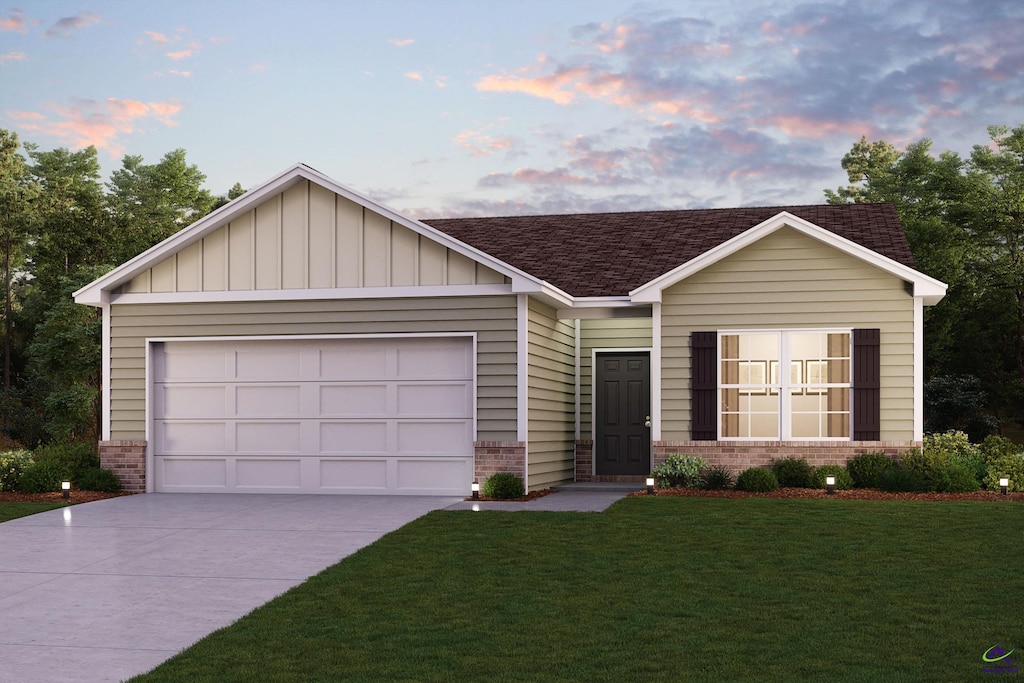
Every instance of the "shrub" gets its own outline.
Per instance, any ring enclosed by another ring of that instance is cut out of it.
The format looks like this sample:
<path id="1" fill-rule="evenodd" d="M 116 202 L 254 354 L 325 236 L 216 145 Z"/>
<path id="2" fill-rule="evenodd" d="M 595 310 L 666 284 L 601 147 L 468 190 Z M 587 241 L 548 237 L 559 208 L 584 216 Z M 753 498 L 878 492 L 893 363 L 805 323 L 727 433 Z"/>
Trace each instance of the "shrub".
<path id="1" fill-rule="evenodd" d="M 79 490 L 117 493 L 122 490 L 122 484 L 119 478 L 111 470 L 99 467 L 92 467 L 82 471 L 74 482 Z"/>
<path id="2" fill-rule="evenodd" d="M 697 487 L 701 485 L 701 472 L 707 467 L 707 463 L 699 456 L 681 455 L 677 453 L 668 455 L 665 460 L 654 468 L 652 472 L 660 487 Z"/>
<path id="3" fill-rule="evenodd" d="M 883 490 L 891 492 L 919 492 L 927 490 L 927 484 L 922 477 L 915 472 L 901 467 L 894 467 L 884 472 L 881 476 L 878 483 L 878 487 Z"/>
<path id="4" fill-rule="evenodd" d="M 31 455 L 28 451 L 22 450 L 0 452 L 0 491 L 14 491 L 19 489 L 19 482 L 25 467 L 33 462 Z"/>
<path id="5" fill-rule="evenodd" d="M 954 460 L 950 450 L 932 447 L 926 450 L 910 449 L 902 455 L 902 469 L 911 472 L 919 478 L 926 491 L 945 492 L 960 492 L 978 490 L 979 483 L 975 473 L 961 462 Z"/>
<path id="6" fill-rule="evenodd" d="M 853 488 L 854 482 L 849 472 L 843 467 L 839 465 L 830 465 L 826 464 L 814 469 L 810 480 L 812 488 L 822 489 L 827 488 L 826 477 L 831 476 L 836 476 L 835 486 L 836 490 L 845 490 Z"/>
<path id="7" fill-rule="evenodd" d="M 1002 477 L 1006 477 L 1010 480 L 1008 490 L 1011 491 L 1024 492 L 1024 452 L 1010 453 L 995 457 L 989 460 L 987 471 L 984 482 L 987 488 L 991 490 L 999 490 L 998 480 Z"/>
<path id="8" fill-rule="evenodd" d="M 808 487 L 813 469 L 803 458 L 788 457 L 780 459 L 773 459 L 771 463 L 771 470 L 775 475 L 781 487 L 795 487 L 804 488 Z"/>
<path id="9" fill-rule="evenodd" d="M 980 483 L 974 472 L 959 462 L 954 461 L 936 473 L 930 487 L 932 491 L 955 493 L 975 491 L 980 488 Z"/>
<path id="10" fill-rule="evenodd" d="M 765 467 L 752 467 L 740 473 L 736 481 L 736 488 L 739 490 L 753 492 L 766 492 L 775 490 L 779 488 L 779 483 L 774 473 L 769 469 Z"/>
<path id="11" fill-rule="evenodd" d="M 92 443 L 78 441 L 73 443 L 54 443 L 39 447 L 33 452 L 33 459 L 38 462 L 49 461 L 60 463 L 66 468 L 67 476 L 76 481 L 86 469 L 100 466 L 99 459 L 95 453 Z"/>
<path id="12" fill-rule="evenodd" d="M 497 499 L 508 499 L 521 497 L 525 495 L 523 480 L 511 473 L 506 472 L 502 472 L 493 475 L 486 480 L 482 487 L 482 492 L 484 496 Z"/>
<path id="13" fill-rule="evenodd" d="M 860 454 L 848 461 L 846 468 L 852 479 L 854 488 L 879 488 L 881 477 L 889 470 L 898 468 L 898 464 L 890 457 L 882 453 L 877 452 Z"/>
<path id="14" fill-rule="evenodd" d="M 711 466 L 701 472 L 702 488 L 711 490 L 728 489 L 734 485 L 735 481 L 735 477 L 729 469 L 723 466 Z"/>
<path id="15" fill-rule="evenodd" d="M 939 434 L 933 434 L 925 436 L 923 444 L 923 452 L 949 456 L 949 461 L 959 464 L 969 471 L 979 484 L 983 481 L 986 471 L 985 459 L 980 449 L 971 443 L 967 434 L 961 431 L 949 431 Z"/>
<path id="16" fill-rule="evenodd" d="M 64 463 L 54 460 L 45 460 L 34 462 L 24 468 L 19 483 L 20 490 L 27 493 L 42 493 L 60 490 L 61 481 L 69 479 L 69 473 L 67 467 Z"/>
<path id="17" fill-rule="evenodd" d="M 979 449 L 982 453 L 987 463 L 993 460 L 1006 455 L 1013 455 L 1024 451 L 1024 447 L 1015 443 L 1009 439 L 1001 436 L 994 435 L 990 435 L 980 444 Z"/>

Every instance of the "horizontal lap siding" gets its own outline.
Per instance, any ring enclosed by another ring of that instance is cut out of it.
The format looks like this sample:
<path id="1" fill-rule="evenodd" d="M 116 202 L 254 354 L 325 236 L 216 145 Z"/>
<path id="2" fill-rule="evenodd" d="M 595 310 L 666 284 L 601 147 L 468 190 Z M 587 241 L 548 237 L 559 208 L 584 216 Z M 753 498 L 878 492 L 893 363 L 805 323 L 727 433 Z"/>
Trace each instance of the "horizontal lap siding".
<path id="1" fill-rule="evenodd" d="M 730 329 L 773 329 L 830 327 L 853 328 L 881 328 L 881 438 L 885 441 L 912 441 L 913 435 L 913 301 L 901 280 L 796 231 L 785 228 L 665 290 L 662 301 L 662 435 L 665 440 L 685 440 L 690 438 L 690 332 Z"/>
<path id="2" fill-rule="evenodd" d="M 415 299 L 163 304 L 113 304 L 111 308 L 111 438 L 117 440 L 145 439 L 145 339 L 163 337 L 374 334 L 475 332 L 477 336 L 477 440 L 514 441 L 516 437 L 516 308 L 514 296 Z"/>
<path id="3" fill-rule="evenodd" d="M 557 320 L 555 310 L 531 299 L 528 314 L 528 476 L 530 488 L 534 490 L 574 480 L 575 358 L 574 324 Z"/>
<path id="4" fill-rule="evenodd" d="M 592 438 L 593 393 L 592 388 L 592 363 L 593 351 L 608 348 L 650 348 L 652 344 L 652 322 L 650 318 L 629 318 L 627 319 L 597 319 L 580 321 L 580 438 L 587 439 Z"/>

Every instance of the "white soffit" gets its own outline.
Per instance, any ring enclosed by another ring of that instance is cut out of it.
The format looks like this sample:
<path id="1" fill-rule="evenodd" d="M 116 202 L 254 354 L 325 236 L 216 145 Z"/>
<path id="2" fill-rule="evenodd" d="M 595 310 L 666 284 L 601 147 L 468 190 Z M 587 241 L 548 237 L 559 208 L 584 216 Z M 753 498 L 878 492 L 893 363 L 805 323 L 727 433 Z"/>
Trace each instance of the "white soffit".
<path id="1" fill-rule="evenodd" d="M 660 303 L 663 290 L 752 244 L 764 237 L 784 227 L 788 227 L 861 260 L 913 285 L 913 296 L 921 298 L 925 305 L 936 305 L 944 296 L 948 285 L 933 278 L 790 213 L 783 211 L 708 251 L 630 292 L 631 300 L 635 303 Z"/>

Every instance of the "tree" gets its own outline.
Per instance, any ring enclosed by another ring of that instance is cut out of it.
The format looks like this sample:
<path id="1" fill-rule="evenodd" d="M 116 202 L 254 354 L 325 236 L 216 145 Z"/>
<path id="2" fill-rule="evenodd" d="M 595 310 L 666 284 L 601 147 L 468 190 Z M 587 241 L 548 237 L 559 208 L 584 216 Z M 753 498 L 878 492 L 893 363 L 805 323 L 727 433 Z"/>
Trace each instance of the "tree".
<path id="1" fill-rule="evenodd" d="M 900 152 L 887 142 L 861 139 L 841 161 L 852 185 L 824 192 L 830 203 L 863 202 L 893 202 L 904 228 L 918 269 L 949 284 L 946 298 L 937 306 L 925 310 L 925 364 L 927 377 L 970 375 L 980 378 L 989 391 L 989 410 L 1005 419 L 1024 420 L 1024 274 L 1024 226 L 1024 125 L 1012 130 L 1001 127 L 990 128 L 991 146 L 977 145 L 967 161 L 951 151 L 933 157 L 930 140 L 923 139 Z"/>
<path id="2" fill-rule="evenodd" d="M 214 204 L 213 209 L 217 209 L 224 205 L 243 195 L 246 191 L 241 185 L 240 183 L 236 182 L 229 190 L 227 194 L 217 197 Z"/>
<path id="3" fill-rule="evenodd" d="M 110 206 L 117 226 L 116 251 L 116 262 L 128 260 L 207 214 L 213 209 L 214 199 L 211 193 L 201 187 L 206 178 L 195 165 L 187 165 L 185 149 L 177 149 L 166 154 L 157 164 L 145 165 L 141 156 L 126 155 L 122 162 L 122 168 L 114 172 L 108 185 Z"/>

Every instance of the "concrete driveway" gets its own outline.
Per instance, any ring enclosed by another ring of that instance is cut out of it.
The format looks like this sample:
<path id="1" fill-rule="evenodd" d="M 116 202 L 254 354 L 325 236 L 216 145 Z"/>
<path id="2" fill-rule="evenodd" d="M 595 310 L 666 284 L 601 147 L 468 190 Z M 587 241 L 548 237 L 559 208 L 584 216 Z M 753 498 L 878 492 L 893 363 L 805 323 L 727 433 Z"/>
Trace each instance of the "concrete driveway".
<path id="1" fill-rule="evenodd" d="M 210 632 L 224 626 L 346 556 L 429 511 L 449 506 L 461 499 L 447 497 L 179 494 L 146 494 L 82 504 L 0 524 L 0 682 L 117 681 L 147 671 Z"/>

